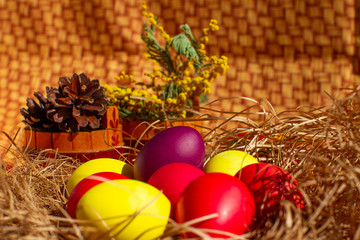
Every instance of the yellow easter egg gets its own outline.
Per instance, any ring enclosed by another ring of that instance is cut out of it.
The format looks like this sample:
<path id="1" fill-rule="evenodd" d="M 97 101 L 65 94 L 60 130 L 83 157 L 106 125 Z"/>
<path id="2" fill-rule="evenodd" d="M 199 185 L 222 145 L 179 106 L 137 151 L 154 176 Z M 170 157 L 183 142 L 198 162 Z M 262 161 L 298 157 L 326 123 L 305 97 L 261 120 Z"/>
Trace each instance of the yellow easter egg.
<path id="1" fill-rule="evenodd" d="M 163 234 L 167 224 L 171 208 L 170 202 L 164 194 L 154 187 L 146 183 L 137 180 L 127 179 L 116 180 L 104 182 L 95 186 L 86 192 L 79 201 L 76 212 L 76 218 L 79 220 L 89 220 L 88 225 L 97 228 L 96 232 L 86 233 L 86 227 L 83 235 L 89 239 L 100 239 L 100 237 L 107 239 L 156 239 Z"/>
<path id="2" fill-rule="evenodd" d="M 70 195 L 77 184 L 84 178 L 96 173 L 103 172 L 113 172 L 117 173 L 122 174 L 130 178 L 133 178 L 133 167 L 130 165 L 122 161 L 110 158 L 99 158 L 92 160 L 88 161 L 79 166 L 72 174 L 69 179 L 67 183 L 67 189 Z"/>
<path id="3" fill-rule="evenodd" d="M 215 172 L 219 172 L 228 174 L 234 176 L 241 169 L 246 166 L 254 163 L 258 163 L 257 159 L 254 158 L 254 157 L 247 153 L 239 150 L 228 150 L 220 153 L 211 158 L 205 165 L 203 169 L 205 173 Z"/>

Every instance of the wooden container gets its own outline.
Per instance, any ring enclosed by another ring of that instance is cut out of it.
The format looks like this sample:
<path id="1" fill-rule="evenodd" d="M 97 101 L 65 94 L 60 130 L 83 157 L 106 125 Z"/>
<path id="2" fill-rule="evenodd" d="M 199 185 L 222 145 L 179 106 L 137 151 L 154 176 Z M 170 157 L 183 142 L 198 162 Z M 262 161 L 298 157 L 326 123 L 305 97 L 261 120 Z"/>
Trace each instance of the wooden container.
<path id="1" fill-rule="evenodd" d="M 117 108 L 112 106 L 107 108 L 107 111 L 102 120 L 102 129 L 86 132 L 78 132 L 74 133 L 64 132 L 46 132 L 36 131 L 29 128 L 25 128 L 25 145 L 30 149 L 44 150 L 45 149 L 53 149 L 58 151 L 58 153 L 70 156 L 85 161 L 96 158 L 109 157 L 118 159 L 120 156 L 119 152 L 122 152 L 123 139 L 122 136 L 122 126 L 119 121 L 118 112 Z"/>

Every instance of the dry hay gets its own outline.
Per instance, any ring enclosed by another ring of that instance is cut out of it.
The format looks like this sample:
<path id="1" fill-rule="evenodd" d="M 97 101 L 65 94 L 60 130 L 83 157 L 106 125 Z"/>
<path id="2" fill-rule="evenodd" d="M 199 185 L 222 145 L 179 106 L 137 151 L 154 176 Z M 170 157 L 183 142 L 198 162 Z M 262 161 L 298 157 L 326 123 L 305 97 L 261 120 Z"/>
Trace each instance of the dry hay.
<path id="1" fill-rule="evenodd" d="M 207 159 L 219 152 L 228 149 L 244 150 L 254 155 L 261 161 L 272 163 L 281 167 L 293 174 L 299 182 L 299 189 L 304 194 L 306 205 L 304 210 L 297 209 L 290 202 L 282 201 L 280 209 L 275 209 L 266 217 L 255 221 L 250 232 L 234 239 L 345 239 L 360 239 L 360 170 L 359 166 L 360 154 L 360 89 L 345 89 L 345 96 L 339 99 L 333 99 L 333 105 L 319 108 L 300 107 L 292 112 L 275 113 L 269 103 L 265 101 L 262 105 L 250 99 L 246 99 L 254 102 L 254 106 L 239 113 L 223 113 L 226 117 L 211 117 L 205 113 L 201 119 L 209 119 L 217 126 L 210 128 L 204 128 L 204 137 L 207 147 Z M 70 158 L 58 155 L 48 156 L 48 151 L 36 152 L 21 151 L 14 142 L 1 160 L 12 159 L 17 163 L 9 170 L 2 168 L 1 173 L 0 202 L 0 239 L 82 239 L 81 231 L 76 222 L 70 219 L 64 209 L 68 195 L 65 188 L 65 184 L 69 176 L 80 163 Z M 188 230 L 197 232 L 206 238 L 203 232 L 190 227 L 189 223 L 179 224 L 170 221 L 163 238 L 171 239 L 178 233 Z M 215 113 L 210 104 L 203 107 L 202 112 Z M 263 121 L 255 122 L 250 119 L 254 114 L 262 117 Z M 218 101 L 230 101 L 229 98 Z"/>

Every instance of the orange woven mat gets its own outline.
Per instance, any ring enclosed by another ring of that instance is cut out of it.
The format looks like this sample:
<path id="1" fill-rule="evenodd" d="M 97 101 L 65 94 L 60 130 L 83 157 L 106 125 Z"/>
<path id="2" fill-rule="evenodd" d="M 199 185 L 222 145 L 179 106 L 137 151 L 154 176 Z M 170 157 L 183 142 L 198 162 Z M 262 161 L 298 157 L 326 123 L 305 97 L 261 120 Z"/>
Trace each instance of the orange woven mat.
<path id="1" fill-rule="evenodd" d="M 196 37 L 212 18 L 219 20 L 220 31 L 211 36 L 208 53 L 228 56 L 230 68 L 227 75 L 214 83 L 211 99 L 236 96 L 249 97 L 258 100 L 265 97 L 279 110 L 292 109 L 300 105 L 320 105 L 328 103 L 330 99 L 322 91 L 335 95 L 339 88 L 348 86 L 354 83 L 354 75 L 359 72 L 360 40 L 359 1 L 353 0 L 166 0 L 148 0 L 149 10 L 159 16 L 165 29 L 171 35 L 179 33 L 178 26 L 185 23 L 190 25 Z M 138 78 L 143 76 L 144 69 L 149 67 L 143 59 L 145 49 L 140 37 L 142 29 L 141 1 L 135 0 L 0 0 L 0 129 L 10 134 L 18 127 L 22 119 L 19 110 L 34 91 L 44 91 L 45 87 L 56 85 L 59 77 L 84 72 L 92 79 L 99 79 L 101 83 L 115 84 L 114 77 L 124 70 Z M 238 111 L 243 109 L 246 103 L 238 101 L 222 101 L 211 106 L 226 111 Z M 0 145 L 5 144 L 3 133 L 0 138 Z"/>

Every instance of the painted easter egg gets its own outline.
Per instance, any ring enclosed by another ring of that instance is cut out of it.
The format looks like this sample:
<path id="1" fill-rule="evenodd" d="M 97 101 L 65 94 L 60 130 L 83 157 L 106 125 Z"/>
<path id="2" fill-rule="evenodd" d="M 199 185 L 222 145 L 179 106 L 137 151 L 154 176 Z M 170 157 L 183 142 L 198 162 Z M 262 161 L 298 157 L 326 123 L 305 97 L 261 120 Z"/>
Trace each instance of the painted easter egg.
<path id="1" fill-rule="evenodd" d="M 167 196 L 171 203 L 173 207 L 174 207 L 183 191 L 190 182 L 201 176 L 205 174 L 202 170 L 192 165 L 185 163 L 178 162 L 174 163 L 171 163 L 161 167 L 153 173 L 148 182 L 151 185 L 162 191 Z M 170 215 L 173 216 L 173 214 Z"/>
<path id="2" fill-rule="evenodd" d="M 304 200 L 302 194 L 297 188 L 298 183 L 294 177 L 282 168 L 268 163 L 258 163 L 249 165 L 240 170 L 240 171 L 235 175 L 247 185 L 254 198 L 257 209 L 257 215 L 265 214 L 267 211 L 279 207 L 280 200 L 287 200 L 293 202 L 297 207 L 302 208 L 304 207 Z"/>
<path id="3" fill-rule="evenodd" d="M 199 168 L 202 168 L 205 155 L 205 148 L 203 139 L 199 132 L 193 128 L 185 126 L 176 126 L 164 130 L 160 132 L 153 137 L 144 145 L 136 159 L 134 167 L 134 177 L 139 180 L 147 182 L 148 180 L 155 171 L 166 164 L 177 162 L 181 162 L 193 165 Z"/>
<path id="4" fill-rule="evenodd" d="M 102 238 L 111 239 L 140 239 L 144 240 L 151 239 L 157 239 L 162 235 L 166 227 L 171 208 L 170 202 L 164 194 L 154 187 L 146 183 L 131 179 L 116 179 L 118 180 L 106 181 L 93 187 L 84 194 L 78 203 L 76 211 L 76 218 L 80 220 L 89 220 L 82 223 L 95 227 L 99 231 L 89 233 L 84 230 L 84 236 L 93 239 L 98 239 Z"/>
<path id="5" fill-rule="evenodd" d="M 73 190 L 70 195 L 67 203 L 67 211 L 72 218 L 76 218 L 76 211 L 78 203 L 82 196 L 89 190 L 93 187 L 103 182 L 108 181 L 119 179 L 130 179 L 124 175 L 118 173 L 110 172 L 99 172 L 101 173 L 96 173 L 85 178 L 78 183 Z"/>
<path id="6" fill-rule="evenodd" d="M 183 192 L 176 206 L 175 217 L 176 221 L 182 223 L 202 217 L 213 215 L 213 218 L 192 225 L 195 227 L 223 231 L 223 234 L 209 233 L 210 236 L 223 238 L 229 236 L 225 233 L 239 234 L 243 234 L 248 228 L 255 213 L 255 206 L 253 198 L 248 189 L 243 182 L 233 176 L 222 173 L 207 173 L 197 178 L 188 185 Z"/>
<path id="7" fill-rule="evenodd" d="M 69 179 L 67 185 L 67 189 L 70 195 L 74 188 L 80 181 L 86 177 L 96 173 L 103 172 L 115 172 L 126 176 L 133 179 L 133 167 L 126 163 L 122 161 L 110 158 L 101 158 L 88 161 L 79 166 L 72 174 Z"/>
<path id="8" fill-rule="evenodd" d="M 203 170 L 207 173 L 214 172 L 220 172 L 228 174 L 233 176 L 242 168 L 250 164 L 257 163 L 258 163 L 257 159 L 254 158 L 254 157 L 247 153 L 239 150 L 228 150 L 219 153 L 212 157 L 205 165 Z"/>

